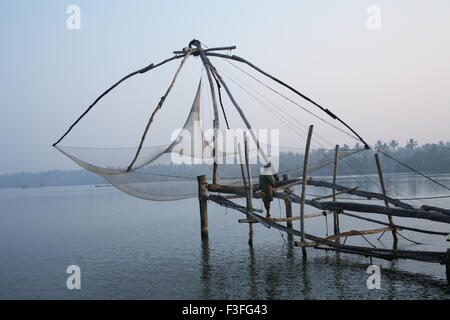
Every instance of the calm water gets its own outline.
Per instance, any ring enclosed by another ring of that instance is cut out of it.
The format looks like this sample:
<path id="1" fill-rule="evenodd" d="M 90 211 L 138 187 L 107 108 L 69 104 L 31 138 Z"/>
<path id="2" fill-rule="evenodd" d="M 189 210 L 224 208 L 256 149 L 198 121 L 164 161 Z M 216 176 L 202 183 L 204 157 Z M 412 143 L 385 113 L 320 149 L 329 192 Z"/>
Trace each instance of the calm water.
<path id="1" fill-rule="evenodd" d="M 209 243 L 202 243 L 200 239 L 198 201 L 193 199 L 170 202 L 154 202 L 137 199 L 111 188 L 97 188 L 93 186 L 0 189 L 0 299 L 263 299 L 449 299 L 450 292 L 445 279 L 445 269 L 442 265 L 402 260 L 395 262 L 373 259 L 373 263 L 381 266 L 381 290 L 368 290 L 366 284 L 369 258 L 310 249 L 306 261 L 302 260 L 301 250 L 289 244 L 285 235 L 276 230 L 255 225 L 254 247 L 250 248 L 247 243 L 248 225 L 236 223 L 242 214 L 209 203 Z M 405 196 L 447 194 L 443 191 L 422 179 L 404 175 L 386 176 L 389 193 Z M 406 249 L 445 251 L 449 244 L 443 236 L 430 236 L 404 231 L 402 235 L 426 244 L 416 245 L 402 238 L 399 243 L 401 248 Z M 66 285 L 66 267 L 74 264 L 81 268 L 81 290 L 67 290 Z M 395 222 L 449 232 L 449 225 L 394 217 Z M 327 231 L 325 217 L 306 220 L 306 232 L 317 235 L 325 235 Z M 341 230 L 372 228 L 378 225 L 341 217 Z M 389 248 L 392 243 L 392 235 L 386 234 L 378 241 L 379 234 L 366 237 L 375 246 Z M 366 184 L 367 188 L 375 190 L 375 185 L 367 179 L 348 177 L 340 180 L 344 185 Z M 278 217 L 285 214 L 283 203 L 274 200 L 272 216 Z M 361 236 L 347 239 L 347 244 L 369 245 Z M 450 207 L 448 200 L 440 199 L 429 203 Z M 440 175 L 440 181 L 450 185 L 450 175 Z M 365 215 L 382 220 L 388 220 L 382 215 Z M 332 219 L 328 217 L 328 230 L 332 232 Z M 307 192 L 319 194 L 321 190 L 310 188 Z M 300 207 L 293 205 L 294 214 Z M 310 208 L 307 213 L 317 212 Z M 293 227 L 299 228 L 298 220 Z"/>

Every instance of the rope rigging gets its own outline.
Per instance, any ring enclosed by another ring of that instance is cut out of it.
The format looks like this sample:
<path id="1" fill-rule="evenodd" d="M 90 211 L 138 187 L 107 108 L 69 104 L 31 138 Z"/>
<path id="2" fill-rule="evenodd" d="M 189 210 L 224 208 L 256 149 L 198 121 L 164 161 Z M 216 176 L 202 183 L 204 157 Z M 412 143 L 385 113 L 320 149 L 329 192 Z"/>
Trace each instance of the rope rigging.
<path id="1" fill-rule="evenodd" d="M 221 88 L 225 89 L 227 95 L 249 130 L 253 133 L 252 129 L 242 110 L 231 94 L 221 75 L 227 78 L 244 91 L 273 116 L 300 137 L 305 138 L 307 126 L 274 103 L 268 98 L 246 83 L 243 85 L 211 64 L 208 57 L 223 58 L 218 60 L 226 62 L 258 83 L 285 100 L 330 126 L 331 126 L 352 138 L 361 141 L 366 149 L 370 149 L 369 145 L 349 126 L 332 112 L 289 85 L 264 71 L 250 62 L 238 56 L 221 54 L 214 51 L 223 50 L 231 50 L 236 47 L 227 47 L 209 48 L 203 49 L 201 43 L 197 40 L 192 40 L 187 47 L 180 51 L 174 51 L 175 55 L 157 64 L 151 64 L 127 75 L 115 83 L 98 97 L 94 101 L 76 120 L 69 128 L 52 146 L 56 147 L 89 111 L 107 94 L 126 80 L 136 75 L 145 73 L 153 69 L 176 59 L 183 59 L 168 89 L 149 119 L 139 145 L 126 171 L 131 172 L 148 164 L 156 157 L 138 166 L 133 167 L 143 149 L 143 144 L 151 124 L 157 111 L 160 110 L 172 87 L 178 74 L 187 58 L 191 55 L 200 57 L 209 80 L 214 109 L 214 129 L 218 129 L 218 105 L 220 105 L 227 129 L 231 129 L 223 102 Z M 270 85 L 255 76 L 234 63 L 231 60 L 243 63 L 265 76 L 293 92 L 345 126 L 351 133 L 334 124 L 301 105 Z M 341 159 L 347 166 L 371 183 L 378 186 L 372 178 L 365 176 L 360 167 L 370 168 L 363 162 L 351 157 L 351 159 Z M 316 134 L 312 140 L 319 146 L 318 153 L 324 160 L 330 155 L 324 143 L 329 144 L 326 139 Z M 383 152 L 378 151 L 382 154 L 403 165 L 409 169 L 448 190 L 450 188 L 440 183 L 434 179 L 410 167 L 402 162 Z M 181 177 L 183 175 L 167 175 L 140 170 L 139 174 Z M 217 139 L 214 139 L 214 157 L 216 157 Z M 253 136 L 259 152 L 265 152 L 260 150 L 258 139 Z M 411 197 L 404 199 L 413 200 L 432 199 L 430 198 L 415 198 Z M 84 162 L 88 169 L 95 167 Z M 105 170 L 105 174 L 111 174 L 112 170 Z M 218 103 L 215 98 L 216 88 L 218 95 Z M 344 166 L 341 170 L 351 173 Z M 213 169 L 216 178 L 216 165 Z M 194 178 L 186 176 L 182 178 Z M 432 198 L 444 198 L 444 196 Z M 288 172 L 293 170 L 285 170 Z"/>

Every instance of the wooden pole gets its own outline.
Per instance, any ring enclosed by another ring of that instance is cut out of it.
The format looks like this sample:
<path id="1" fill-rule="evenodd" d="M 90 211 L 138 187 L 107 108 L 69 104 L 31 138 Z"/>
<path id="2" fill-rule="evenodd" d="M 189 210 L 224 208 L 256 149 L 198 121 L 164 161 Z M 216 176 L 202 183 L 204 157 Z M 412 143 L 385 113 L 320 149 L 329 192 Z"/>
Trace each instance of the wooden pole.
<path id="1" fill-rule="evenodd" d="M 383 195 L 386 196 L 386 191 L 383 174 L 381 165 L 378 152 L 377 154 L 376 152 L 375 156 L 378 172 L 381 186 Z M 397 249 L 398 247 L 398 240 L 397 235 L 395 229 L 392 230 L 393 242 L 393 249 Z M 388 218 L 390 226 L 394 225 L 393 219 L 391 215 L 388 215 Z M 385 201 L 385 206 L 389 208 L 389 202 Z"/>
<path id="2" fill-rule="evenodd" d="M 334 166 L 333 177 L 333 184 L 336 185 L 337 181 L 338 164 L 339 154 L 339 145 L 336 145 L 335 150 Z M 340 233 L 339 219 L 338 212 L 334 211 L 334 234 L 336 235 Z M 333 202 L 336 202 L 336 189 L 333 189 Z M 340 241 L 339 237 L 338 239 L 337 237 L 336 242 L 340 242 Z"/>
<path id="3" fill-rule="evenodd" d="M 214 113 L 213 128 L 214 132 L 213 141 L 213 155 L 214 159 L 213 170 L 213 184 L 216 184 L 218 179 L 218 164 L 217 160 L 218 150 L 218 142 L 219 120 L 218 105 L 213 81 L 210 68 L 209 69 L 210 64 L 209 60 L 206 56 L 205 52 L 201 47 L 200 41 L 196 41 L 192 43 L 195 47 L 196 46 L 205 69 L 210 87 L 211 94 Z"/>
<path id="4" fill-rule="evenodd" d="M 303 172 L 302 194 L 301 196 L 300 223 L 301 241 L 305 243 L 305 231 L 304 220 L 305 198 L 306 194 L 307 174 L 307 170 L 309 158 L 309 154 L 311 141 L 313 130 L 313 125 L 310 125 L 308 133 L 307 141 L 305 151 L 304 157 Z M 306 257 L 306 248 L 302 246 L 302 252 L 304 257 Z"/>
<path id="5" fill-rule="evenodd" d="M 248 142 L 248 138 L 246 133 L 244 130 L 244 151 L 246 167 L 248 177 L 249 187 L 249 207 L 251 211 L 252 209 L 252 202 L 253 188 L 252 175 L 250 165 Z"/>
<path id="6" fill-rule="evenodd" d="M 304 238 L 328 246 L 333 250 L 376 257 L 390 260 L 397 259 L 411 259 L 420 261 L 433 262 L 445 264 L 446 262 L 446 252 L 419 251 L 397 250 L 378 248 L 370 248 L 358 246 L 340 244 L 309 234 L 305 233 Z M 270 220 L 264 219 L 264 217 L 252 212 L 247 211 L 245 207 L 236 204 L 217 195 L 211 195 L 207 198 L 219 204 L 239 211 L 246 214 L 248 213 L 251 217 L 267 227 L 273 227 L 281 231 L 301 237 L 302 233 L 298 230 L 288 228 L 283 225 L 277 223 Z"/>
<path id="7" fill-rule="evenodd" d="M 260 147 L 260 144 L 258 139 L 248 120 L 240 107 L 237 103 L 223 79 L 212 64 L 208 61 L 210 67 L 212 72 L 217 76 L 217 78 L 224 88 L 230 100 L 238 112 L 241 118 L 248 129 L 252 138 L 255 143 L 259 153 L 260 153 L 266 163 L 269 163 L 270 161 L 265 152 L 263 148 Z M 279 178 L 272 164 L 271 169 L 273 176 L 277 182 Z"/>
<path id="8" fill-rule="evenodd" d="M 205 174 L 197 177 L 198 183 L 198 193 L 200 212 L 201 234 L 201 238 L 202 240 L 206 240 L 209 238 L 208 233 L 208 220 L 207 197 L 207 183 Z"/>
<path id="9" fill-rule="evenodd" d="M 423 211 L 416 209 L 403 209 L 363 203 L 347 202 L 317 201 L 313 199 L 305 199 L 305 203 L 321 210 L 332 211 L 338 210 L 339 212 L 350 211 L 370 213 L 388 215 L 411 218 L 422 219 L 446 223 L 450 223 L 450 215 L 446 215 L 438 213 Z M 245 188 L 238 186 L 228 186 L 208 184 L 208 191 L 217 192 L 245 196 Z M 302 203 L 302 198 L 295 194 L 289 194 L 278 192 L 273 193 L 274 198 L 284 199 L 289 198 L 294 203 Z M 306 184 L 317 185 L 314 181 L 309 178 Z M 259 198 L 261 197 L 254 193 L 253 196 Z"/>
<path id="10" fill-rule="evenodd" d="M 209 52 L 207 55 L 224 58 L 226 59 L 230 59 L 244 63 L 266 76 L 300 96 L 322 110 L 324 112 L 347 127 L 353 134 L 357 136 L 359 140 L 363 143 L 366 149 L 371 149 L 368 145 L 357 132 L 353 129 L 336 115 L 329 110 L 330 109 L 325 108 L 306 96 L 284 82 L 271 75 L 267 73 L 248 61 L 242 58 L 235 55 L 227 55 L 213 52 Z"/>
<path id="11" fill-rule="evenodd" d="M 153 69 L 173 60 L 178 59 L 185 56 L 185 50 L 179 53 L 183 55 L 177 55 L 171 58 L 165 60 L 157 64 L 156 65 L 152 63 L 146 67 L 143 68 L 129 74 L 121 79 L 110 87 L 98 97 L 96 99 L 83 113 L 69 128 L 52 146 L 55 147 L 77 124 L 101 99 L 120 84 L 126 80 L 138 74 L 143 74 Z"/>
<path id="12" fill-rule="evenodd" d="M 163 96 L 161 97 L 160 101 L 149 119 L 141 139 L 140 143 L 133 159 L 129 166 L 128 165 L 127 171 L 131 170 L 139 155 L 141 150 L 147 134 L 157 112 L 157 111 L 161 109 L 166 99 L 174 85 L 177 78 L 182 68 L 186 61 L 189 57 L 191 52 L 190 50 L 187 50 L 185 55 L 176 72 L 174 76 L 170 85 Z"/>
<path id="13" fill-rule="evenodd" d="M 446 273 L 447 283 L 450 284 L 450 249 L 447 249 L 446 256 Z"/>
<path id="14" fill-rule="evenodd" d="M 292 218 L 292 202 L 288 199 L 284 199 L 286 212 L 286 217 L 287 219 Z M 287 181 L 290 179 L 290 175 L 288 174 L 283 174 L 283 181 Z M 292 229 L 293 227 L 292 220 L 287 220 L 287 227 Z"/>
<path id="15" fill-rule="evenodd" d="M 253 191 L 252 175 L 251 171 L 249 159 L 248 141 L 248 137 L 244 131 L 244 150 L 245 160 L 248 178 L 248 208 L 251 212 L 253 209 L 252 201 Z M 249 240 L 248 242 L 251 246 L 253 242 L 254 233 L 253 224 L 249 222 Z"/>
<path id="16" fill-rule="evenodd" d="M 252 209 L 251 197 L 252 189 L 248 187 L 247 181 L 244 168 L 244 161 L 243 161 L 241 149 L 240 144 L 238 144 L 238 149 L 240 161 L 241 172 L 245 189 L 246 199 L 246 207 L 249 211 L 251 207 Z M 249 239 L 248 241 L 249 245 L 252 245 L 254 232 L 253 231 L 253 225 L 251 222 L 249 225 Z M 247 213 L 247 218 L 249 221 L 250 217 Z"/>

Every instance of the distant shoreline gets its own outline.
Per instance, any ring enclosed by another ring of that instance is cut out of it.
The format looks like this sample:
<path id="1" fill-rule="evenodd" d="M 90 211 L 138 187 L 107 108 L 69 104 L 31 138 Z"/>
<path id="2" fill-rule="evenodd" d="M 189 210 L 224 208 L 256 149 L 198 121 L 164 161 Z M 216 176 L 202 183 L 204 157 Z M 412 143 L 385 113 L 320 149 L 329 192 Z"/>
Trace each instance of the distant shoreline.
<path id="1" fill-rule="evenodd" d="M 378 140 L 374 147 L 374 152 L 381 152 L 381 163 L 385 174 L 396 173 L 412 173 L 404 164 L 420 172 L 427 174 L 450 174 L 450 142 L 440 142 L 436 144 L 425 144 L 419 147 L 414 139 L 410 139 L 404 147 L 400 146 L 397 141 L 393 140 L 389 143 Z M 110 185 L 102 176 L 83 169 L 79 170 L 53 170 L 33 173 L 22 172 L 0 175 L 0 188 L 26 188 L 50 186 L 97 185 Z M 338 171 L 338 176 L 377 174 L 373 152 L 359 152 L 339 162 Z M 282 152 L 279 157 L 280 173 L 297 168 L 303 163 L 303 155 L 290 152 Z M 156 166 L 152 168 L 151 173 L 164 176 L 169 175 L 185 175 L 187 165 L 169 165 Z M 327 159 L 334 159 L 334 150 L 317 149 L 310 152 L 310 163 L 319 163 Z M 332 175 L 332 164 L 310 173 L 314 176 L 325 176 Z M 224 168 L 225 176 L 240 176 L 240 172 L 233 172 L 233 169 Z M 352 147 L 345 145 L 341 146 L 342 151 L 353 149 L 362 149 L 358 142 Z M 252 166 L 253 175 L 258 168 Z M 198 175 L 199 171 L 193 171 L 192 175 Z M 393 157 L 399 161 L 393 161 Z M 382 155 L 387 153 L 388 157 Z"/>
<path id="2" fill-rule="evenodd" d="M 65 171 L 61 170 L 56 170 L 33 173 L 26 173 L 26 172 L 10 174 L 0 175 L 0 189 L 16 188 L 27 189 L 46 187 L 68 186 L 91 185 L 98 188 L 105 187 L 112 187 L 112 185 L 102 177 L 99 175 L 82 169 L 80 170 L 69 170 Z M 359 174 L 355 173 L 353 174 L 345 174 L 341 175 L 342 179 L 353 176 L 371 175 L 375 173 L 367 173 Z M 450 174 L 450 168 L 449 170 L 440 172 L 423 172 L 428 175 Z M 398 172 L 386 172 L 387 176 L 394 174 L 411 174 L 416 175 L 412 172 L 400 171 Z M 331 175 L 316 174 L 312 174 L 313 177 L 323 177 L 321 178 L 331 177 Z"/>

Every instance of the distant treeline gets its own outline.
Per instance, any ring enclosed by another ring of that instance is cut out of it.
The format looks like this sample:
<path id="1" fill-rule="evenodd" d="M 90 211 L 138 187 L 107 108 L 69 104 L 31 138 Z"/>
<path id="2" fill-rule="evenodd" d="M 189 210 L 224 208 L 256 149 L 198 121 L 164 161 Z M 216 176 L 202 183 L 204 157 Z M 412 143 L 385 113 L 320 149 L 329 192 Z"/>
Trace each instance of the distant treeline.
<path id="1" fill-rule="evenodd" d="M 84 170 L 72 170 L 68 171 L 56 170 L 34 173 L 21 172 L 12 174 L 0 175 L 0 188 L 36 187 L 39 186 L 63 186 L 78 185 L 101 184 L 106 184 L 107 182 L 100 175 Z"/>
<path id="2" fill-rule="evenodd" d="M 387 154 L 409 166 L 421 172 L 428 173 L 450 173 L 450 142 L 428 143 L 418 147 L 418 142 L 414 139 L 409 139 L 404 146 L 401 146 L 397 140 L 393 140 L 386 142 L 379 140 L 374 145 L 374 151 L 380 151 Z M 387 172 L 398 173 L 411 172 L 408 168 L 393 160 L 381 155 L 381 159 L 383 171 Z M 373 158 L 373 154 L 363 152 L 354 156 L 367 167 L 372 168 L 371 171 L 375 172 L 375 167 Z M 359 143 L 353 147 L 360 148 Z"/>
<path id="3" fill-rule="evenodd" d="M 375 151 L 381 151 L 392 156 L 407 165 L 423 173 L 450 173 L 450 142 L 440 142 L 436 144 L 425 144 L 419 147 L 416 140 L 410 138 L 403 147 L 396 139 L 389 142 L 377 141 L 374 147 Z M 4 175 L 0 175 L 0 188 L 12 188 L 23 187 L 104 184 L 108 183 L 101 176 L 84 170 L 73 170 L 69 171 L 54 170 L 38 173 L 28 173 L 24 172 Z M 343 159 L 339 163 L 339 175 L 373 174 L 377 172 L 374 156 L 374 152 L 360 152 Z M 187 176 L 188 171 L 191 177 L 204 173 L 201 166 L 175 165 L 159 165 L 151 168 L 149 172 L 153 173 L 152 181 L 171 179 L 169 176 Z M 293 169 L 300 169 L 303 162 L 303 155 L 295 153 L 288 152 L 280 154 L 280 163 L 279 172 L 283 173 Z M 316 149 L 311 151 L 310 160 L 311 168 L 318 164 L 334 158 L 334 150 Z M 384 173 L 400 173 L 411 172 L 408 168 L 382 155 L 380 156 Z M 241 177 L 240 166 L 236 165 L 219 166 L 219 177 Z M 333 166 L 329 165 L 309 174 L 315 176 L 332 175 Z M 359 143 L 353 146 L 344 145 L 340 147 L 342 154 L 354 149 L 363 149 Z M 252 174 L 257 175 L 261 165 L 252 165 Z"/>

